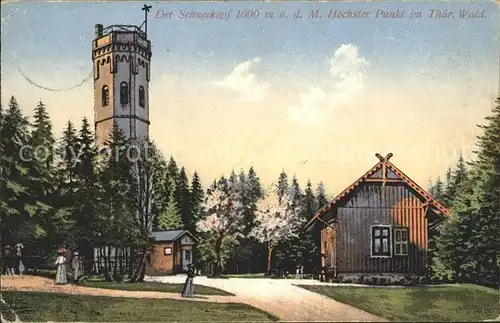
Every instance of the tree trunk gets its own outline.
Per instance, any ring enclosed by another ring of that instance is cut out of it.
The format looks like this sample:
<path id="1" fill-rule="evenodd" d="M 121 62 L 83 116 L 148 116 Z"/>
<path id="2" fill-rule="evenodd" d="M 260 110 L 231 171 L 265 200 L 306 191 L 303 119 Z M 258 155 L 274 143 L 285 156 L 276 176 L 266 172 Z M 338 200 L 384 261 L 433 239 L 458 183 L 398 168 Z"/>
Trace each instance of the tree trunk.
<path id="1" fill-rule="evenodd" d="M 122 280 L 124 275 L 123 267 L 124 255 L 124 249 L 123 245 L 120 245 L 119 251 L 120 249 L 119 260 L 119 272 L 120 280 Z"/>
<path id="2" fill-rule="evenodd" d="M 106 281 L 114 281 L 113 274 L 112 276 L 111 259 L 111 247 L 109 246 L 107 246 L 107 253 L 105 261 L 106 263 L 106 267 L 107 269 L 105 274 L 106 276 Z"/>
<path id="3" fill-rule="evenodd" d="M 221 276 L 222 272 L 222 266 L 221 261 L 222 263 L 221 256 L 221 251 L 222 239 L 220 238 L 216 240 L 215 248 L 216 258 L 216 259 L 214 271 L 214 276 L 218 277 Z"/>
<path id="4" fill-rule="evenodd" d="M 274 248 L 270 245 L 268 245 L 268 252 L 267 269 L 267 274 L 271 274 L 271 264 L 272 256 L 272 252 Z"/>
<path id="5" fill-rule="evenodd" d="M 131 282 L 141 282 L 144 280 L 145 274 L 145 268 L 147 257 L 147 248 L 144 248 L 142 257 L 140 259 L 139 265 L 137 269 L 133 274 L 131 278 Z"/>
<path id="6" fill-rule="evenodd" d="M 117 247 L 115 247 L 114 250 L 114 256 L 113 273 L 113 277 L 117 277 L 118 271 L 118 253 L 120 249 Z"/>
<path id="7" fill-rule="evenodd" d="M 99 267 L 100 271 L 102 269 L 104 270 L 104 275 L 107 275 L 108 270 L 107 265 L 105 249 L 104 248 L 106 247 L 100 247 L 99 251 L 100 253 L 100 269 Z M 103 266 L 105 268 L 102 268 Z"/>
<path id="8" fill-rule="evenodd" d="M 128 273 L 128 277 L 131 279 L 133 276 L 134 271 L 133 270 L 133 263 L 134 263 L 133 259 L 132 248 L 129 246 L 127 249 L 127 255 Z"/>

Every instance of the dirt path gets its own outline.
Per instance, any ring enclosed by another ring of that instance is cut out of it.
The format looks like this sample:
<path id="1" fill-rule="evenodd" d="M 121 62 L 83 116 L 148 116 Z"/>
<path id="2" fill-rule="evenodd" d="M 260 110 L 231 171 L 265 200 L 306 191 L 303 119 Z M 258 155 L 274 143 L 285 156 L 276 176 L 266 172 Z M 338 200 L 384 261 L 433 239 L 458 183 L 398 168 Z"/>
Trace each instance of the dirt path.
<path id="1" fill-rule="evenodd" d="M 183 298 L 177 293 L 156 292 L 144 291 L 128 291 L 105 289 L 87 287 L 68 284 L 69 285 L 55 285 L 53 280 L 44 277 L 34 276 L 23 276 L 21 277 L 1 276 L 1 289 L 4 291 L 30 291 L 47 292 L 80 295 L 106 296 L 115 297 L 140 298 L 169 299 L 179 300 L 198 301 L 225 303 L 241 303 L 241 300 L 234 296 L 204 295 L 193 298 Z"/>
<path id="2" fill-rule="evenodd" d="M 303 322 L 312 321 L 333 321 L 382 322 L 386 320 L 351 306 L 341 303 L 322 295 L 314 293 L 294 285 L 295 284 L 317 284 L 320 282 L 302 280 L 298 281 L 290 280 L 264 279 L 263 278 L 253 279 L 232 278 L 226 279 L 211 279 L 204 277 L 196 277 L 195 284 L 218 288 L 234 294 L 242 302 L 258 308 L 274 315 L 285 321 L 299 321 Z M 185 278 L 181 276 L 169 276 L 167 277 L 152 277 L 148 280 L 160 281 L 170 283 L 179 283 Z"/>
<path id="3" fill-rule="evenodd" d="M 195 284 L 218 288 L 237 295 L 235 296 L 205 295 L 189 299 L 183 298 L 177 293 L 130 291 L 103 289 L 71 285 L 55 285 L 52 279 L 35 276 L 11 277 L 2 276 L 1 286 L 2 290 L 33 291 L 100 296 L 166 299 L 213 302 L 222 303 L 244 303 L 260 309 L 274 315 L 284 321 L 334 321 L 338 322 L 342 321 L 373 322 L 385 320 L 356 308 L 336 301 L 328 297 L 311 292 L 294 285 L 294 281 L 286 280 L 260 279 L 240 279 L 236 278 L 224 279 L 209 279 L 205 277 L 195 277 Z M 185 278 L 181 276 L 162 277 L 148 278 L 152 280 L 167 283 L 183 283 Z M 301 284 L 307 281 L 300 281 Z"/>

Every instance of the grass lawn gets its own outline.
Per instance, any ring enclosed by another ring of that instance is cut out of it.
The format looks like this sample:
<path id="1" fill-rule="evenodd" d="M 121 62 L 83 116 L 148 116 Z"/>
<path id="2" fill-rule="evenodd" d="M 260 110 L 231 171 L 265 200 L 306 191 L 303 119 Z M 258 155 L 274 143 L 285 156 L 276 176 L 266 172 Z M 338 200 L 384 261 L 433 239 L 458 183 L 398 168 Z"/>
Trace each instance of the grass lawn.
<path id="1" fill-rule="evenodd" d="M 183 284 L 159 283 L 160 282 L 126 283 L 103 282 L 97 281 L 88 281 L 78 284 L 80 285 L 88 287 L 110 289 L 118 290 L 137 291 L 151 291 L 160 292 L 177 293 L 181 293 L 183 288 Z M 225 291 L 218 289 L 201 285 L 195 285 L 195 295 L 211 295 L 234 296 L 234 294 L 229 293 Z"/>
<path id="2" fill-rule="evenodd" d="M 443 322 L 474 321 L 497 318 L 500 313 L 500 292 L 486 287 L 468 284 L 461 285 L 448 285 L 417 287 L 392 288 L 356 287 L 316 286 L 299 285 L 303 288 L 329 297 L 390 320 L 401 321 L 439 321 Z"/>
<path id="3" fill-rule="evenodd" d="M 30 292 L 2 292 L 2 296 L 16 312 L 22 321 L 40 322 L 45 321 L 68 322 L 72 321 L 99 322 L 175 322 L 198 321 L 214 322 L 221 321 L 276 321 L 276 318 L 262 311 L 244 304 L 225 304 L 176 300 L 136 299 L 109 297 Z"/>
<path id="4" fill-rule="evenodd" d="M 5 304 L 2 302 L 0 302 L 0 312 L 6 320 L 13 322 L 15 321 L 15 317 L 13 313 L 11 311 L 7 304 Z"/>

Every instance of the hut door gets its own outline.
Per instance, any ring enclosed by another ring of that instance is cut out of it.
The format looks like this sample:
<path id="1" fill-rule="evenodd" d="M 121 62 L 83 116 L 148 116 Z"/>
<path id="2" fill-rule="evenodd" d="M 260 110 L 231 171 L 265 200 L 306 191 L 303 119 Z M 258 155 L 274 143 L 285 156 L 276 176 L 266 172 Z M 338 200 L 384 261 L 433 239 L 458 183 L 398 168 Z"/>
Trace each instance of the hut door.
<path id="1" fill-rule="evenodd" d="M 187 249 L 182 249 L 182 266 L 184 270 L 188 270 L 188 265 L 192 263 L 192 254 L 191 250 Z"/>

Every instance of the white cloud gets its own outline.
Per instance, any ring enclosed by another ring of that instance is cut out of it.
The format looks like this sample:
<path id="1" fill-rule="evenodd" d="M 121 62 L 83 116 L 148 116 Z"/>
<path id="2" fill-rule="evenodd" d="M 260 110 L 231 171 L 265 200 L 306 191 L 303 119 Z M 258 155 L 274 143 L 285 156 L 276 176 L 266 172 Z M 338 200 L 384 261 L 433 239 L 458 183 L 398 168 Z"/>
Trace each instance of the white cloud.
<path id="1" fill-rule="evenodd" d="M 359 55 L 358 49 L 355 45 L 349 44 L 344 44 L 334 51 L 329 61 L 330 65 L 329 70 L 331 78 L 324 87 L 328 90 L 324 90 L 318 86 L 312 87 L 308 92 L 301 94 L 301 104 L 298 106 L 291 106 L 287 109 L 289 118 L 295 121 L 306 124 L 311 124 L 322 119 L 323 115 L 325 109 L 338 109 L 349 104 L 364 88 L 365 67 L 369 66 L 369 62 L 363 57 Z"/>
<path id="2" fill-rule="evenodd" d="M 347 45 L 343 44 L 334 53 L 330 61 L 330 73 L 334 76 L 338 76 L 342 79 L 348 79 L 354 77 L 361 77 L 363 70 L 368 64 L 365 58 L 359 56 L 358 49 L 357 47 L 351 44 Z"/>
<path id="3" fill-rule="evenodd" d="M 288 114 L 290 118 L 295 121 L 310 125 L 318 121 L 321 116 L 319 112 L 320 106 L 324 103 L 327 96 L 325 92 L 319 87 L 314 87 L 309 90 L 309 92 L 300 94 L 301 100 L 301 104 L 296 106 L 290 106 L 288 109 Z"/>
<path id="4" fill-rule="evenodd" d="M 240 94 L 241 98 L 246 101 L 259 101 L 265 98 L 269 89 L 269 84 L 258 80 L 256 74 L 252 70 L 253 66 L 261 61 L 260 57 L 253 58 L 255 59 L 245 61 L 236 65 L 230 73 L 221 80 L 213 82 L 215 85 L 219 87 L 234 91 Z"/>

